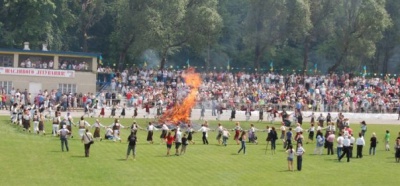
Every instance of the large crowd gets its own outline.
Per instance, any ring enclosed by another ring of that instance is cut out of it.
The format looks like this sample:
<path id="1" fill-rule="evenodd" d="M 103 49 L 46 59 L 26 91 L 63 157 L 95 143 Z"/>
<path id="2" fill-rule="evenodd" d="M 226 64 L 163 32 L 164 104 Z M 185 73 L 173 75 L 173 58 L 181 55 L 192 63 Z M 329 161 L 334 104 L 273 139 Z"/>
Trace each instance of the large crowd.
<path id="1" fill-rule="evenodd" d="M 348 162 L 353 152 L 353 146 L 357 146 L 357 157 L 362 159 L 362 148 L 365 144 L 366 123 L 362 123 L 360 134 L 355 133 L 342 113 L 337 118 L 328 117 L 330 112 L 400 112 L 397 101 L 399 93 L 400 78 L 387 77 L 383 79 L 375 78 L 353 77 L 349 74 L 322 76 L 302 76 L 294 74 L 285 76 L 271 73 L 259 74 L 220 72 L 209 73 L 199 73 L 203 80 L 198 92 L 197 101 L 200 108 L 209 107 L 213 110 L 231 109 L 232 113 L 237 109 L 245 110 L 247 114 L 253 110 L 264 110 L 270 112 L 279 110 L 282 117 L 282 127 L 278 129 L 273 128 L 258 129 L 252 124 L 249 129 L 243 130 L 238 122 L 234 129 L 236 142 L 242 146 L 237 153 L 246 152 L 246 141 L 258 144 L 256 132 L 260 131 L 267 132 L 267 141 L 271 146 L 271 150 L 274 154 L 278 137 L 277 130 L 281 131 L 280 137 L 288 154 L 289 169 L 293 170 L 291 163 L 295 154 L 300 163 L 297 170 L 301 170 L 302 155 L 306 152 L 302 146 L 305 140 L 303 133 L 309 132 L 308 141 L 316 140 L 315 154 L 322 154 L 322 147 L 327 148 L 328 154 L 333 154 L 333 147 L 336 143 L 336 152 L 339 161 L 346 155 Z M 85 156 L 89 156 L 90 145 L 94 139 L 102 139 L 100 135 L 100 128 L 105 128 L 105 139 L 121 141 L 119 129 L 126 127 L 121 124 L 117 118 L 110 126 L 104 126 L 97 120 L 92 126 L 82 118 L 79 122 L 74 123 L 69 113 L 75 108 L 83 107 L 85 114 L 95 110 L 101 110 L 99 114 L 91 115 L 95 117 L 104 116 L 104 108 L 109 107 L 113 109 L 110 117 L 116 116 L 114 107 L 122 107 L 121 116 L 125 117 L 125 107 L 144 108 L 147 112 L 150 107 L 160 108 L 160 115 L 163 109 L 170 109 L 174 104 L 183 100 L 191 88 L 186 85 L 181 75 L 182 71 L 166 70 L 162 71 L 137 69 L 131 72 L 127 70 L 116 72 L 109 89 L 96 94 L 91 93 L 79 94 L 54 90 L 49 91 L 45 90 L 37 95 L 30 95 L 27 90 L 21 91 L 13 88 L 9 93 L 2 91 L 2 100 L 9 96 L 12 122 L 21 125 L 25 131 L 30 131 L 32 119 L 34 133 L 44 133 L 44 123 L 46 119 L 52 121 L 52 134 L 61 136 L 62 150 L 66 145 L 68 150 L 67 138 L 72 137 L 72 125 L 78 126 L 79 135 L 85 145 Z M 164 122 L 157 126 L 149 122 L 147 142 L 153 143 L 153 131 L 162 130 L 160 138 L 162 142 L 166 141 L 168 150 L 166 155 L 170 155 L 171 144 L 175 143 L 176 155 L 181 155 L 186 149 L 182 151 L 181 143 L 189 144 L 192 140 L 192 134 L 195 129 L 188 124 L 174 128 L 174 136 Z M 302 129 L 302 112 L 305 110 L 328 112 L 327 117 L 311 116 L 311 127 L 307 129 Z M 131 150 L 135 156 L 136 132 L 140 127 L 134 122 L 130 128 L 132 132 L 128 139 L 129 143 L 127 159 Z M 219 144 L 226 145 L 226 139 L 230 135 L 229 130 L 220 125 L 214 130 L 218 132 L 217 139 Z M 197 130 L 203 134 L 202 139 L 204 144 L 208 144 L 207 133 L 211 130 L 206 122 Z M 287 123 L 288 117 L 287 110 L 293 110 L 297 119 L 295 123 Z M 375 154 L 376 138 L 374 133 L 370 140 L 370 154 Z M 400 157 L 400 136 L 396 141 L 396 162 Z M 389 150 L 390 134 L 387 130 L 385 137 L 385 149 Z M 93 136 L 87 129 L 91 126 L 95 128 Z M 68 111 L 64 117 L 60 117 L 63 110 Z M 181 133 L 185 128 L 188 136 Z"/>

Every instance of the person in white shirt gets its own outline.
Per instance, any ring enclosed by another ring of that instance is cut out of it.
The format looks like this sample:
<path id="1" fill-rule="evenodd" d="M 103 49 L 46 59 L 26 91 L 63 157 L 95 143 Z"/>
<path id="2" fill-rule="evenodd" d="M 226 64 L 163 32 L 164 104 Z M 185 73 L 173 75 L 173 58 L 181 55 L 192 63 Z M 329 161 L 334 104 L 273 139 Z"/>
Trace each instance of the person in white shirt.
<path id="1" fill-rule="evenodd" d="M 112 140 L 113 140 L 113 130 L 109 127 L 107 127 L 105 134 L 105 139 Z"/>
<path id="2" fill-rule="evenodd" d="M 125 128 L 125 126 L 124 126 L 121 124 L 120 124 L 118 119 L 115 119 L 113 124 L 112 124 L 108 127 L 111 127 L 113 131 L 113 141 L 116 141 L 117 140 L 121 142 L 120 131 L 121 128 Z"/>
<path id="3" fill-rule="evenodd" d="M 217 130 L 218 134 L 216 138 L 218 142 L 218 145 L 221 145 L 221 140 L 223 133 L 223 128 L 221 124 L 222 123 L 218 123 L 218 125 Z"/>
<path id="4" fill-rule="evenodd" d="M 355 141 L 355 137 L 354 139 L 353 134 L 350 134 L 349 136 L 350 142 L 349 153 L 351 158 L 353 158 L 353 148 Z"/>
<path id="5" fill-rule="evenodd" d="M 58 130 L 57 133 L 59 134 L 61 142 L 61 146 L 63 153 L 64 151 L 64 145 L 65 145 L 67 153 L 69 150 L 68 141 L 68 137 L 67 137 L 70 132 L 67 128 L 66 125 L 63 125 L 62 129 Z"/>
<path id="6" fill-rule="evenodd" d="M 98 119 L 97 118 L 95 122 L 92 126 L 92 128 L 95 128 L 94 134 L 94 138 L 96 139 L 100 139 L 98 140 L 102 141 L 102 139 L 100 135 L 100 128 L 103 127 L 103 128 L 106 126 L 104 126 L 100 123 Z"/>
<path id="7" fill-rule="evenodd" d="M 167 133 L 169 130 L 168 126 L 164 123 L 161 128 L 162 132 L 160 136 L 161 143 L 159 144 L 163 144 L 165 141 L 165 140 Z"/>
<path id="8" fill-rule="evenodd" d="M 178 156 L 180 155 L 179 150 L 180 147 L 182 143 L 182 133 L 179 127 L 178 126 L 175 130 L 175 148 L 176 152 L 175 155 Z"/>
<path id="9" fill-rule="evenodd" d="M 299 143 L 296 151 L 297 161 L 297 170 L 300 171 L 301 171 L 302 167 L 302 157 L 305 152 L 305 149 L 303 148 L 301 142 L 300 145 Z"/>
<path id="10" fill-rule="evenodd" d="M 342 155 L 338 158 L 339 163 L 340 162 L 342 158 L 346 155 L 347 159 L 347 162 L 351 161 L 350 160 L 350 140 L 348 136 L 344 136 L 343 141 L 343 151 Z M 339 137 L 341 137 L 340 135 Z"/>
<path id="11" fill-rule="evenodd" d="M 81 139 L 84 134 L 86 130 L 86 128 L 90 127 L 90 124 L 86 121 L 85 121 L 83 116 L 82 116 L 80 121 L 78 123 L 78 128 L 79 128 L 78 132 Z"/>
<path id="12" fill-rule="evenodd" d="M 338 160 L 342 154 L 343 147 L 343 143 L 344 137 L 343 139 L 342 133 L 339 133 L 339 137 L 337 139 L 337 152 Z"/>
<path id="13" fill-rule="evenodd" d="M 365 146 L 365 141 L 361 132 L 360 134 L 359 132 L 359 136 L 356 141 L 357 149 L 357 153 L 356 158 L 362 158 L 363 156 L 362 154 L 363 146 Z"/>
<path id="14" fill-rule="evenodd" d="M 148 133 L 147 137 L 147 141 L 151 144 L 153 144 L 153 134 L 154 130 L 157 130 L 151 122 L 149 122 L 147 129 Z"/>
<path id="15" fill-rule="evenodd" d="M 202 138 L 203 144 L 207 144 L 208 146 L 208 141 L 207 139 L 208 135 L 208 131 L 211 130 L 207 127 L 207 123 L 206 121 L 203 125 L 202 123 L 202 126 L 198 131 L 202 132 Z"/>
<path id="16" fill-rule="evenodd" d="M 230 135 L 229 131 L 225 128 L 224 127 L 222 134 L 223 142 L 221 143 L 225 146 L 227 146 L 227 141 L 230 136 Z"/>

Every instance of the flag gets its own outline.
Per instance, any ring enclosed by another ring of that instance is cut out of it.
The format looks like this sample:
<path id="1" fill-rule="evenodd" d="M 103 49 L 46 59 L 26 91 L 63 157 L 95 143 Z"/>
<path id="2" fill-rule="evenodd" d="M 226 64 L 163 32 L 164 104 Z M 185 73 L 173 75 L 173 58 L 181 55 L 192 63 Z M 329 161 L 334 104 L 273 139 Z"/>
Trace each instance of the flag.
<path id="1" fill-rule="evenodd" d="M 318 72 L 317 71 L 317 63 L 315 63 L 314 66 L 314 73 Z"/>
<path id="2" fill-rule="evenodd" d="M 188 68 L 189 66 L 190 68 L 189 60 L 189 58 L 186 63 Z"/>
<path id="3" fill-rule="evenodd" d="M 270 64 L 270 71 L 273 71 L 274 70 L 273 65 L 273 61 L 271 61 Z"/>
<path id="4" fill-rule="evenodd" d="M 102 65 L 103 65 L 103 59 L 101 55 L 99 57 L 99 64 Z"/>
<path id="5" fill-rule="evenodd" d="M 146 67 L 147 67 L 147 62 L 145 60 L 143 66 Z"/>
<path id="6" fill-rule="evenodd" d="M 230 70 L 230 60 L 228 58 L 227 70 Z"/>

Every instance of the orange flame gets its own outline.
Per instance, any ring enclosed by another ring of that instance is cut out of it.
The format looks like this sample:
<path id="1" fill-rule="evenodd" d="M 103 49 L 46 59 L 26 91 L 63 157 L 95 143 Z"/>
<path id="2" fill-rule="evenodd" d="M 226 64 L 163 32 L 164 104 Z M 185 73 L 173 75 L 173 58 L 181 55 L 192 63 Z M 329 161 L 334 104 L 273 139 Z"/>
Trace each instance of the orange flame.
<path id="1" fill-rule="evenodd" d="M 198 93 L 198 89 L 202 82 L 201 78 L 199 74 L 195 72 L 193 68 L 189 68 L 189 69 L 182 73 L 182 77 L 183 77 L 187 86 L 189 86 L 190 90 L 190 91 L 185 99 L 180 103 L 177 102 L 174 107 L 164 112 L 164 113 L 158 122 L 162 123 L 166 123 L 179 124 L 180 122 L 187 123 L 189 122 L 191 109 L 195 106 L 196 102 L 196 97 Z"/>

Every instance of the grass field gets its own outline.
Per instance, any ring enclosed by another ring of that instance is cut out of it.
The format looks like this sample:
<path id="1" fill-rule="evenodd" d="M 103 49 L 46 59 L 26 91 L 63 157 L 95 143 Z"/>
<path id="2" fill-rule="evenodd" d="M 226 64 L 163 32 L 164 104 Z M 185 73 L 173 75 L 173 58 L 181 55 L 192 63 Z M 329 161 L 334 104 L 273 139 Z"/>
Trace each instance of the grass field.
<path id="1" fill-rule="evenodd" d="M 360 159 L 353 158 L 350 163 L 337 161 L 336 155 L 312 155 L 316 143 L 305 145 L 306 153 L 303 158 L 303 171 L 287 172 L 287 163 L 281 140 L 277 144 L 277 154 L 271 155 L 269 150 L 265 155 L 265 133 L 258 132 L 259 144 L 247 144 L 247 155 L 237 154 L 239 147 L 231 138 L 227 147 L 217 145 L 216 132 L 211 132 L 209 136 L 210 145 L 202 145 L 201 140 L 201 133 L 195 133 L 194 137 L 196 144 L 188 146 L 186 154 L 182 156 L 172 156 L 166 157 L 166 146 L 159 144 L 159 131 L 155 132 L 155 144 L 150 145 L 146 141 L 146 131 L 139 131 L 136 162 L 131 159 L 125 161 L 127 142 L 128 130 L 123 130 L 122 138 L 124 139 L 123 143 L 108 141 L 96 142 L 91 148 L 91 154 L 90 158 L 85 158 L 83 145 L 78 138 L 69 139 L 70 152 L 61 152 L 60 142 L 59 138 L 51 136 L 51 130 L 50 123 L 46 123 L 47 136 L 40 136 L 23 132 L 16 126 L 10 124 L 8 117 L 2 116 L 0 120 L 0 176 L 1 185 L 128 185 L 287 185 L 330 185 L 334 184 L 345 185 L 398 185 L 400 164 L 395 162 L 393 149 L 389 152 L 384 150 L 383 137 L 386 129 L 391 130 L 391 149 L 400 129 L 398 125 L 369 125 L 366 138 L 367 143 L 363 150 L 364 158 Z M 369 140 L 372 132 L 376 132 L 379 142 L 376 156 L 368 156 Z M 226 128 L 233 128 L 234 122 L 221 122 Z M 133 119 L 121 119 L 121 123 L 127 126 L 131 123 Z M 255 123 L 256 128 L 265 129 L 266 123 Z M 112 124 L 112 119 L 100 119 L 103 124 Z M 140 126 L 145 127 L 147 121 L 137 119 Z M 351 124 L 355 132 L 359 132 L 359 124 Z M 217 121 L 210 121 L 211 128 L 216 128 Z M 242 127 L 246 129 L 251 123 L 241 122 Z M 73 134 L 78 135 L 76 128 L 74 128 Z M 279 128 L 279 124 L 275 123 L 275 127 Z M 91 124 L 94 119 L 88 119 Z"/>

